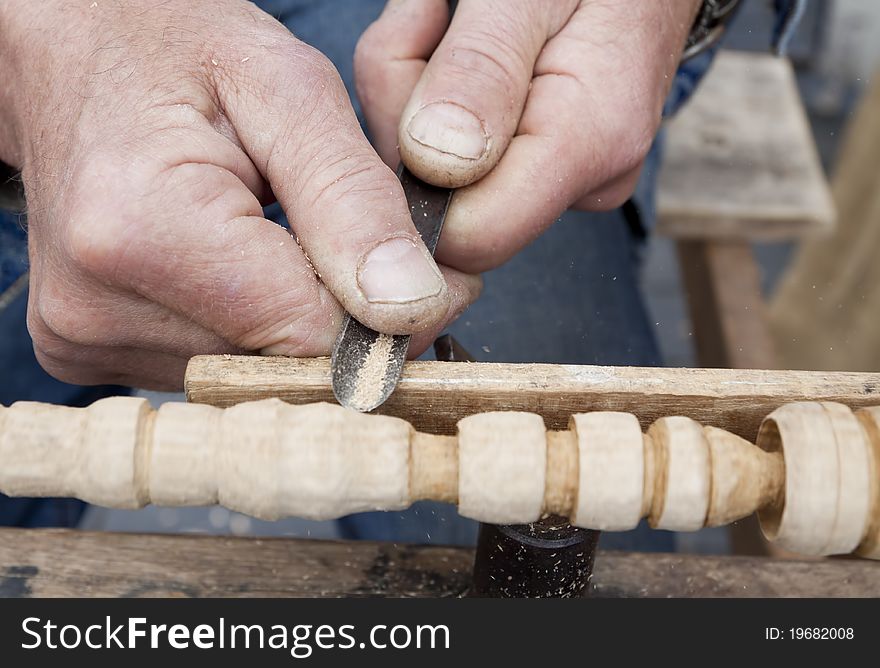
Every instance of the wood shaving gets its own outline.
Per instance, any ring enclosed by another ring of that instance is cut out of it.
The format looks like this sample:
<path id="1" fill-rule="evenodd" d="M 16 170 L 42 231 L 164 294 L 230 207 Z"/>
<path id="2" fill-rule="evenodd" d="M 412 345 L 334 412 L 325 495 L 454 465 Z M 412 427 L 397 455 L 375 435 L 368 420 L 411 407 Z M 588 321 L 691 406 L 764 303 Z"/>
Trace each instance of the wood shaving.
<path id="1" fill-rule="evenodd" d="M 352 406 L 360 410 L 374 406 L 382 392 L 384 387 L 386 374 L 393 349 L 393 336 L 381 333 L 376 340 L 372 343 L 357 377 L 351 400 Z"/>

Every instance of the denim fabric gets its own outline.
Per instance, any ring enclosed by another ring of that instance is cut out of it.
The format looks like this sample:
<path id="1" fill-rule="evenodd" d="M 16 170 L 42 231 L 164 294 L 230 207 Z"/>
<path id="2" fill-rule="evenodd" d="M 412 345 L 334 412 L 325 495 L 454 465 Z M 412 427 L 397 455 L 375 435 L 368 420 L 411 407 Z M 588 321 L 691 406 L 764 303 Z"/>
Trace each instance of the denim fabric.
<path id="1" fill-rule="evenodd" d="M 4 295 L 26 272 L 28 264 L 27 251 L 27 235 L 24 222 L 19 216 L 0 210 L 0 295 Z"/>
<path id="2" fill-rule="evenodd" d="M 509 264 L 486 275 L 484 295 L 451 330 L 477 358 L 489 361 L 658 365 L 660 361 L 648 317 L 637 287 L 637 243 L 621 210 L 605 214 L 570 213 Z M 25 324 L 27 292 L 19 289 L 15 296 L 9 290 L 26 271 L 26 233 L 19 217 L 0 212 L 0 404 L 27 399 L 80 406 L 108 394 L 121 393 L 121 388 L 80 388 L 55 381 L 41 370 L 35 360 Z M 285 23 L 298 37 L 322 51 L 335 63 L 349 91 L 354 91 L 352 57 L 358 36 L 381 13 L 385 0 L 255 0 L 256 4 Z M 460 519 L 450 507 L 439 504 L 420 504 L 404 513 L 366 513 L 341 520 L 341 526 L 348 537 L 424 542 L 471 543 L 475 536 L 475 523 Z M 37 525 L 74 523 L 82 506 L 77 502 L 0 499 L 0 524 Z M 641 530 L 603 537 L 603 545 L 610 547 L 671 550 L 671 535 Z M 686 99 L 708 67 L 711 55 L 690 62 L 678 75 L 667 110 L 671 113 Z M 660 143 L 650 154 L 636 197 L 650 219 Z M 780 1 L 779 37 L 784 40 L 796 12 L 789 13 L 799 0 Z M 276 205 L 266 213 L 283 222 L 283 214 Z"/>
<path id="3" fill-rule="evenodd" d="M 808 0 L 773 0 L 776 13 L 776 19 L 773 34 L 773 46 L 777 54 L 782 55 L 786 53 L 791 40 L 806 9 Z"/>
<path id="4" fill-rule="evenodd" d="M 663 113 L 664 117 L 671 117 L 686 103 L 698 86 L 704 76 L 708 72 L 717 50 L 717 46 L 681 64 L 665 104 Z"/>

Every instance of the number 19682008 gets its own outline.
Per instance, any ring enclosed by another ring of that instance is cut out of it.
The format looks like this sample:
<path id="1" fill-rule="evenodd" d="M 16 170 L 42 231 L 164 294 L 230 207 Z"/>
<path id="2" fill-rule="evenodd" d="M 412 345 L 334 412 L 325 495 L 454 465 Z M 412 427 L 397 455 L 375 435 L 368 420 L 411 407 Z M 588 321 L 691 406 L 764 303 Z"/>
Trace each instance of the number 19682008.
<path id="1" fill-rule="evenodd" d="M 792 627 L 787 629 L 783 629 L 775 627 L 765 627 L 765 639 L 772 640 L 792 639 L 797 640 L 837 640 L 846 639 L 850 640 L 854 638 L 854 631 L 852 627 Z"/>

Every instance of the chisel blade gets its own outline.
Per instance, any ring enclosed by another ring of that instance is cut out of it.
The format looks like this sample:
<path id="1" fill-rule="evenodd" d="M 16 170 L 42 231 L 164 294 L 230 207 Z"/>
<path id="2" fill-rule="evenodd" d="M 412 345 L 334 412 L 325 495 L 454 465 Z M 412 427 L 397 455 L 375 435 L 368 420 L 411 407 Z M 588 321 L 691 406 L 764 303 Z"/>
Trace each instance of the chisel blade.
<path id="1" fill-rule="evenodd" d="M 353 318 L 350 314 L 346 314 L 342 330 L 335 344 L 331 360 L 332 386 L 335 397 L 341 405 L 363 412 L 371 411 L 385 402 L 395 389 L 400 378 L 410 341 L 410 335 L 387 335 L 374 331 Z M 404 189 L 414 224 L 429 251 L 433 255 L 438 242 L 453 191 L 426 184 L 401 167 L 399 177 Z"/>

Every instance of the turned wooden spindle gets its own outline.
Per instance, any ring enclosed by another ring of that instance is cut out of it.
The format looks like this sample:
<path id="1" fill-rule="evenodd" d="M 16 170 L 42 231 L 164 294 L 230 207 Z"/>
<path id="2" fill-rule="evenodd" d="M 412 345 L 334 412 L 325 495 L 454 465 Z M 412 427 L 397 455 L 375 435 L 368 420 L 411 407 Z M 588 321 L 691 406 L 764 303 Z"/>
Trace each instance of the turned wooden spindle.
<path id="1" fill-rule="evenodd" d="M 758 511 L 766 535 L 784 547 L 808 554 L 856 553 L 880 559 L 880 406 L 855 412 L 836 402 L 804 402 L 785 405 L 764 419 L 756 445 L 730 433 L 681 417 L 660 418 L 643 434 L 636 417 L 628 413 L 600 412 L 572 415 L 567 431 L 547 431 L 540 415 L 517 412 L 480 413 L 460 420 L 456 437 L 418 433 L 404 419 L 353 412 L 331 404 L 290 405 L 274 398 L 225 408 L 170 402 L 154 412 L 144 399 L 117 397 L 80 409 L 22 402 L 0 410 L 0 491 L 13 496 L 70 496 L 108 507 L 137 508 L 149 503 L 168 506 L 221 504 L 231 509 L 265 519 L 294 516 L 323 520 L 365 510 L 399 510 L 422 498 L 459 504 L 461 514 L 484 522 L 521 523 L 534 521 L 546 514 L 561 514 L 580 527 L 626 531 L 645 517 L 656 528 L 685 531 L 726 524 Z"/>

